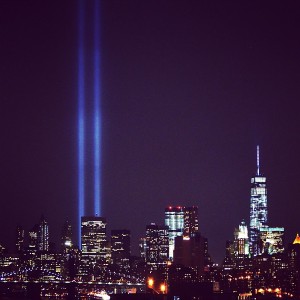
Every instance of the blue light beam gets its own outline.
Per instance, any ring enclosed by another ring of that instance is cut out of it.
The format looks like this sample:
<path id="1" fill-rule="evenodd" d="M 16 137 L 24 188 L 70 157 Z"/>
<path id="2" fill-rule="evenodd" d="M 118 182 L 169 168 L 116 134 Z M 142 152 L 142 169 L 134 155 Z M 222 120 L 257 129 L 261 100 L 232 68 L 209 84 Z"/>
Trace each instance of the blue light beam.
<path id="1" fill-rule="evenodd" d="M 101 90 L 100 81 L 101 83 L 100 72 L 100 44 L 99 46 L 100 38 L 100 32 L 99 28 L 100 26 L 99 17 L 100 19 L 99 13 L 100 9 L 99 4 L 100 0 L 95 0 L 94 15 L 94 214 L 100 216 L 101 214 L 101 188 L 100 190 L 101 182 L 101 120 L 101 113 L 100 109 L 101 95 L 100 88 Z"/>
<path id="2" fill-rule="evenodd" d="M 78 0 L 78 243 L 81 248 L 81 217 L 84 216 L 85 210 L 85 143 L 85 96 L 84 71 L 85 71 L 84 64 L 84 5 L 82 0 Z"/>

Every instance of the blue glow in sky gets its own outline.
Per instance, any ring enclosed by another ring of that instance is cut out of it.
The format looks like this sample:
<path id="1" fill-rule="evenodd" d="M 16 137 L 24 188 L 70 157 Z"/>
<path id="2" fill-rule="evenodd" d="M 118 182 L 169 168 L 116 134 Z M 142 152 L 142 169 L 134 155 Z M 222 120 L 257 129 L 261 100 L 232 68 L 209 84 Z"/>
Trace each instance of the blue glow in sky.
<path id="1" fill-rule="evenodd" d="M 83 1 L 79 0 L 78 3 L 78 242 L 81 246 L 81 216 L 84 216 L 85 212 L 85 175 L 84 177 L 85 169 L 85 147 L 84 143 L 85 139 L 85 101 L 84 68 L 84 8 Z"/>
<path id="2" fill-rule="evenodd" d="M 101 90 L 100 69 L 100 46 L 99 44 L 100 40 L 99 33 L 100 35 L 99 24 L 99 1 L 95 0 L 94 15 L 94 214 L 100 216 L 101 214 L 101 158 L 101 122 L 100 99 L 101 95 L 100 88 Z"/>

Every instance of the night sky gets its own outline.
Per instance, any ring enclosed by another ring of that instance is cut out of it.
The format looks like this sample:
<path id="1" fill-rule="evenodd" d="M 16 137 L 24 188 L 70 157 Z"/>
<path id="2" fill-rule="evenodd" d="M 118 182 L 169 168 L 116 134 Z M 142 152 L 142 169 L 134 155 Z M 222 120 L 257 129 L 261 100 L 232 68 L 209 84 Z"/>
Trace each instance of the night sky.
<path id="1" fill-rule="evenodd" d="M 256 144 L 261 146 L 261 172 L 268 177 L 269 226 L 285 226 L 287 244 L 300 231 L 299 214 L 300 186 L 300 123 L 299 119 L 300 97 L 300 11 L 298 2 L 254 1 L 109 1 L 101 1 L 102 119 L 102 196 L 103 216 L 107 218 L 109 229 L 128 229 L 132 231 L 133 249 L 136 254 L 138 238 L 145 235 L 145 227 L 152 222 L 164 224 L 164 207 L 171 205 L 198 205 L 200 230 L 209 240 L 209 251 L 215 261 L 220 262 L 225 252 L 225 240 L 233 238 L 233 230 L 243 218 L 249 223 L 250 179 L 256 170 Z M 0 110 L 1 114 L 0 175 L 1 180 L 0 243 L 12 251 L 16 225 L 21 224 L 28 231 L 44 214 L 50 225 L 50 240 L 58 242 L 62 225 L 67 218 L 77 229 L 77 1 L 21 1 L 1 0 L 0 5 Z M 86 1 L 86 48 L 87 124 L 87 148 L 92 142 L 92 107 L 93 1 Z M 91 152 L 87 152 L 87 178 L 91 177 Z M 87 182 L 88 197 L 92 197 L 92 183 Z"/>

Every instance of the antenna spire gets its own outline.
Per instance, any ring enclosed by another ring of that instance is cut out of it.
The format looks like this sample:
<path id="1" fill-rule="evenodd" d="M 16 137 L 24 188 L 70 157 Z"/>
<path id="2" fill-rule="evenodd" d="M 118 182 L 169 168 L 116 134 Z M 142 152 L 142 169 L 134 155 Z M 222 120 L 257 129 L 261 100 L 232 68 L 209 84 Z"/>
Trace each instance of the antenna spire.
<path id="1" fill-rule="evenodd" d="M 257 174 L 255 174 L 259 176 L 260 174 L 260 162 L 259 158 L 260 160 L 259 153 L 259 145 L 257 145 Z"/>

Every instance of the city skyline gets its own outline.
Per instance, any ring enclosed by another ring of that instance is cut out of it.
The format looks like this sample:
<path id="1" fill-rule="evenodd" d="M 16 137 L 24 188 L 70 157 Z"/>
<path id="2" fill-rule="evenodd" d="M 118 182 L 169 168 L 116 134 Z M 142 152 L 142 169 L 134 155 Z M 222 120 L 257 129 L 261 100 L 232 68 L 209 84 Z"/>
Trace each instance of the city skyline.
<path id="1" fill-rule="evenodd" d="M 141 3 L 133 0 L 128 4 L 102 1 L 100 5 L 102 76 L 101 82 L 103 135 L 102 216 L 108 220 L 108 225 L 116 229 L 126 227 L 132 231 L 132 240 L 136 241 L 142 236 L 146 224 L 153 222 L 163 225 L 164 208 L 170 205 L 199 206 L 199 230 L 209 240 L 209 252 L 218 263 L 224 256 L 225 241 L 231 238 L 233 230 L 243 218 L 249 225 L 250 179 L 255 170 L 255 146 L 261 145 L 261 169 L 268 179 L 268 213 L 270 226 L 285 226 L 286 241 L 291 241 L 299 229 L 297 214 L 297 200 L 300 196 L 299 185 L 300 175 L 298 101 L 300 94 L 298 83 L 300 65 L 297 29 L 300 25 L 297 8 L 292 5 L 284 7 L 279 4 L 213 4 L 168 2 L 162 3 Z M 45 6 L 35 3 L 33 7 L 23 3 L 3 1 L 1 5 L 1 37 L 4 45 L 0 51 L 3 61 L 1 69 L 2 96 L 1 109 L 4 115 L 0 122 L 3 130 L 1 152 L 1 179 L 2 203 L 0 229 L 0 244 L 11 245 L 17 219 L 28 231 L 32 226 L 31 220 L 37 220 L 43 212 L 50 226 L 50 238 L 59 236 L 64 221 L 68 219 L 75 229 L 78 220 L 77 211 L 77 75 L 77 3 L 49 3 Z M 87 2 L 85 30 L 87 67 L 86 88 L 87 97 L 92 100 L 94 76 L 92 67 L 93 53 L 93 2 Z M 86 126 L 87 137 L 90 141 L 93 134 L 93 122 L 89 121 Z M 93 181 L 89 180 L 86 189 L 88 198 L 93 199 Z M 86 109 L 86 116 L 93 121 L 93 109 L 91 103 Z M 88 163 L 86 173 L 93 178 L 93 165 Z M 87 212 L 93 212 L 93 205 L 87 205 Z"/>

